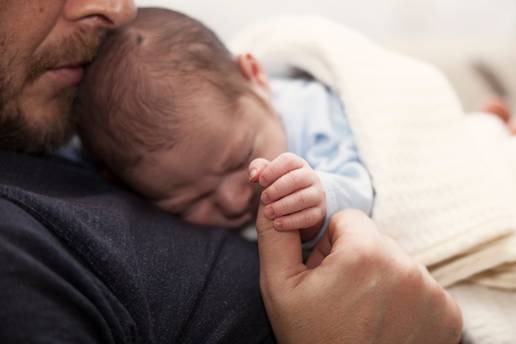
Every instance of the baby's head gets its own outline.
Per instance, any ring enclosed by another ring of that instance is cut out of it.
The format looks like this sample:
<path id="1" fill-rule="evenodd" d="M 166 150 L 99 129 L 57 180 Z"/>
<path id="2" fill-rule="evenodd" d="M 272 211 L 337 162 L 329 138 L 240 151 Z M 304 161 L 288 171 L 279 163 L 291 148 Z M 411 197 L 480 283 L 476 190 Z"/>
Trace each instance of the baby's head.
<path id="1" fill-rule="evenodd" d="M 201 23 L 183 14 L 163 9 L 141 9 L 134 23 L 109 35 L 98 56 L 87 72 L 76 102 L 76 109 L 79 119 L 79 132 L 85 147 L 113 173 L 165 210 L 180 215 L 190 222 L 231 227 L 237 227 L 252 219 L 256 207 L 257 191 L 248 181 L 247 167 L 250 161 L 257 157 L 272 159 L 286 150 L 286 140 L 281 122 L 270 104 L 267 78 L 254 58 L 249 54 L 233 57 L 216 35 Z"/>

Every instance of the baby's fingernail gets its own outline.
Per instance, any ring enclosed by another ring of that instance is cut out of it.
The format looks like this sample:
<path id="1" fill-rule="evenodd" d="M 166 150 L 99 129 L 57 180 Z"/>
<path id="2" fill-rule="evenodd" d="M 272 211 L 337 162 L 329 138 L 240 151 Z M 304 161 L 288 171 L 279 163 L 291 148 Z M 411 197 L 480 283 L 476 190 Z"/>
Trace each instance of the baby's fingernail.
<path id="1" fill-rule="evenodd" d="M 283 229 L 283 222 L 281 220 L 277 219 L 275 221 L 274 219 L 273 225 L 275 229 L 279 230 Z"/>
<path id="2" fill-rule="evenodd" d="M 274 208 L 273 210 L 272 206 L 266 206 L 264 209 L 264 213 L 267 218 L 269 219 L 273 219 L 275 217 Z"/>
<path id="3" fill-rule="evenodd" d="M 262 192 L 261 197 L 261 199 L 262 203 L 267 204 L 270 202 L 270 198 L 268 196 L 266 192 Z"/>
<path id="4" fill-rule="evenodd" d="M 254 180 L 257 175 L 257 170 L 256 168 L 252 168 L 250 171 L 249 176 L 250 181 Z"/>

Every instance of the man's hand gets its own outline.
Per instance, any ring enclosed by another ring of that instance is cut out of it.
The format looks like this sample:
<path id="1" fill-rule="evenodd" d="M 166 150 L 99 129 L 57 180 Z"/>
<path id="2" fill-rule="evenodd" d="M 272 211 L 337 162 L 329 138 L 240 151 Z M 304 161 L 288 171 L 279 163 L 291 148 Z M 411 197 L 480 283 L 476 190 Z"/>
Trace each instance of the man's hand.
<path id="1" fill-rule="evenodd" d="M 447 292 L 435 282 L 424 267 L 411 260 L 394 241 L 378 232 L 374 223 L 363 213 L 352 210 L 343 211 L 333 217 L 328 231 L 312 253 L 306 265 L 302 261 L 299 232 L 277 232 L 260 207 L 257 220 L 258 239 L 261 267 L 260 282 L 266 308 L 276 336 L 280 343 L 379 343 L 456 344 L 460 340 L 462 321 L 460 310 Z"/>
<path id="2" fill-rule="evenodd" d="M 272 161 L 259 158 L 252 161 L 249 166 L 250 181 L 259 183 L 263 189 L 261 196 L 261 202 L 265 205 L 263 213 L 267 219 L 271 220 L 275 229 L 280 231 L 297 230 L 302 230 L 303 240 L 309 240 L 319 231 L 324 221 L 326 214 L 325 192 L 318 176 L 305 160 L 292 153 L 284 153 Z"/>

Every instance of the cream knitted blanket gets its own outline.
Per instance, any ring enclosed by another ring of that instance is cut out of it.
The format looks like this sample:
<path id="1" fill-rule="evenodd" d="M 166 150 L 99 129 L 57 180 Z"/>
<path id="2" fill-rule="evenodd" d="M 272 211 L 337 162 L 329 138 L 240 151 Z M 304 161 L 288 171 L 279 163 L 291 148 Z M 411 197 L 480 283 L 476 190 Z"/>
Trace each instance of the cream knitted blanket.
<path id="1" fill-rule="evenodd" d="M 231 47 L 236 52 L 253 52 L 272 74 L 284 75 L 301 71 L 309 74 L 335 90 L 346 105 L 347 115 L 361 156 L 371 174 L 376 193 L 373 217 L 381 231 L 395 238 L 402 247 L 416 259 L 427 266 L 437 280 L 451 291 L 463 311 L 466 341 L 477 343 L 512 343 L 516 337 L 516 265 L 516 141 L 504 137 L 503 131 L 485 119 L 465 116 L 457 97 L 442 74 L 430 65 L 383 49 L 359 34 L 319 17 L 289 17 L 258 25 L 239 35 Z"/>
<path id="2" fill-rule="evenodd" d="M 515 175 L 509 165 L 514 165 L 498 146 L 499 140 L 494 132 L 480 128 L 474 132 L 468 127 L 463 110 L 452 88 L 440 72 L 428 64 L 385 50 L 359 34 L 320 17 L 292 17 L 280 19 L 254 27 L 240 35 L 232 45 L 234 51 L 252 51 L 273 75 L 304 71 L 337 91 L 346 106 L 350 124 L 361 156 L 371 174 L 376 193 L 373 217 L 383 232 L 393 237 L 416 259 L 430 268 L 435 278 L 446 287 L 472 276 L 516 261 L 516 246 L 512 235 L 516 225 L 515 215 L 516 195 Z M 502 286 L 512 288 L 516 286 L 505 279 Z M 496 285 L 496 274 L 489 276 L 491 285 Z"/>
<path id="3" fill-rule="evenodd" d="M 450 85 L 440 72 L 428 64 L 385 50 L 357 33 L 319 17 L 287 17 L 259 25 L 239 35 L 232 45 L 233 52 L 253 52 L 272 75 L 282 75 L 303 71 L 336 90 L 345 105 L 358 150 L 372 177 L 376 193 L 373 217 L 381 231 L 395 238 L 402 247 L 416 259 L 427 266 L 435 278 L 444 286 L 451 286 L 466 280 L 452 289 L 465 314 L 465 327 L 484 342 L 500 343 L 501 337 L 484 329 L 478 330 L 484 322 L 477 316 L 489 298 L 484 285 L 516 291 L 516 211 L 516 150 L 509 156 L 499 131 L 481 122 L 471 125 Z M 490 325 L 505 329 L 505 339 L 516 335 L 510 320 L 495 312 L 491 313 Z M 516 308 L 514 292 L 494 291 L 501 306 L 506 299 L 508 307 Z M 476 293 L 484 298 L 475 299 Z"/>

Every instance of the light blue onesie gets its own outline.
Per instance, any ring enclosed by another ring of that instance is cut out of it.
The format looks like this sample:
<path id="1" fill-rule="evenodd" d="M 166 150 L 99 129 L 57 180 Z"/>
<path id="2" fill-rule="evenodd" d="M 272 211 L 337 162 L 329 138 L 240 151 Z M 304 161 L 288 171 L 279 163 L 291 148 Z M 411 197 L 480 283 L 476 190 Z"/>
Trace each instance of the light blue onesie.
<path id="1" fill-rule="evenodd" d="M 304 244 L 305 249 L 313 247 L 325 233 L 330 217 L 340 210 L 351 208 L 361 210 L 370 215 L 372 210 L 373 202 L 373 188 L 370 176 L 364 165 L 360 160 L 347 119 L 344 107 L 338 96 L 322 84 L 313 80 L 297 79 L 273 79 L 271 82 L 273 106 L 282 119 L 288 141 L 288 150 L 306 160 L 319 176 L 326 193 L 327 214 L 323 228 L 313 240 Z"/>
<path id="2" fill-rule="evenodd" d="M 304 244 L 304 248 L 312 248 L 325 233 L 330 217 L 340 210 L 350 208 L 359 209 L 371 215 L 373 200 L 373 189 L 370 177 L 366 169 L 360 160 L 345 113 L 344 107 L 339 98 L 329 89 L 318 82 L 312 80 L 298 79 L 272 79 L 271 86 L 273 95 L 272 100 L 273 105 L 282 119 L 288 141 L 288 150 L 306 160 L 318 174 L 325 190 L 327 211 L 325 222 L 319 234 L 312 240 Z M 58 151 L 57 155 L 91 167 L 91 163 L 83 154 L 79 143 L 76 139 L 71 145 Z"/>

